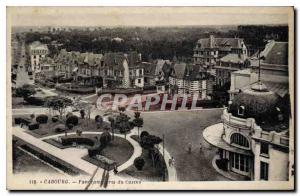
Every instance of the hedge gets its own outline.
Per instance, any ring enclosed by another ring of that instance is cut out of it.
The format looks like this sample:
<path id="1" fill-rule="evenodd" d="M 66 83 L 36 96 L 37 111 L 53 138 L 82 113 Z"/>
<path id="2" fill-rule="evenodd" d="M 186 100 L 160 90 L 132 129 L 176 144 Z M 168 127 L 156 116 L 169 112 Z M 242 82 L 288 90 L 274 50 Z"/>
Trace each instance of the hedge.
<path id="1" fill-rule="evenodd" d="M 55 116 L 53 118 L 52 116 L 52 121 L 53 123 L 57 122 L 59 118 Z"/>
<path id="2" fill-rule="evenodd" d="M 42 115 L 38 115 L 36 118 L 36 122 L 40 123 L 41 124 L 46 124 L 48 120 L 48 116 L 44 114 L 40 114 Z"/>
<path id="3" fill-rule="evenodd" d="M 27 118 L 20 117 L 16 117 L 15 120 L 15 124 L 21 124 L 22 123 L 26 125 L 27 126 L 31 123 L 31 119 Z"/>
<path id="4" fill-rule="evenodd" d="M 43 106 L 45 103 L 45 99 L 43 98 L 31 96 L 32 97 L 25 98 L 24 100 L 28 103 L 32 105 L 41 106 Z"/>
<path id="5" fill-rule="evenodd" d="M 86 137 L 74 135 L 70 136 L 65 136 L 61 137 L 62 145 L 71 145 L 75 142 L 76 144 L 83 145 L 83 144 L 85 145 L 94 146 L 96 142 L 96 140 Z"/>

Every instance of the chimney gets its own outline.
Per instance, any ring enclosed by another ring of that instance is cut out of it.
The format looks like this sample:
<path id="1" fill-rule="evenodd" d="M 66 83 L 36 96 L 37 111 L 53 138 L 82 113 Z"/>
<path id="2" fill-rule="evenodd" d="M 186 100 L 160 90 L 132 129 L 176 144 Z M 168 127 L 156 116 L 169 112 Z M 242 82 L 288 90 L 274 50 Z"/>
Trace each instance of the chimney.
<path id="1" fill-rule="evenodd" d="M 212 35 L 211 34 L 209 40 L 210 44 L 210 48 L 213 48 L 214 40 L 214 36 Z"/>
<path id="2" fill-rule="evenodd" d="M 138 61 L 141 62 L 142 60 L 142 54 L 140 53 L 138 53 Z"/>

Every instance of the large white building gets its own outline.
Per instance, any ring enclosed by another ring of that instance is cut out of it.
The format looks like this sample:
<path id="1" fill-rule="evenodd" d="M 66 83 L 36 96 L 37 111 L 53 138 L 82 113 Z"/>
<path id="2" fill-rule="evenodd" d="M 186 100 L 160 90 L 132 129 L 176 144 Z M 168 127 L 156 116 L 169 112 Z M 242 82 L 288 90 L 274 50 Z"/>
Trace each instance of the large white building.
<path id="1" fill-rule="evenodd" d="M 32 43 L 31 43 L 29 47 L 30 60 L 31 64 L 31 71 L 35 71 L 33 72 L 40 71 L 41 69 L 40 62 L 43 58 L 47 57 L 46 56 L 49 52 L 47 45 L 40 43 L 42 42 L 36 41 Z"/>
<path id="2" fill-rule="evenodd" d="M 251 64 L 250 68 L 245 69 L 232 72 L 230 78 L 231 76 L 231 84 L 229 92 L 230 96 L 231 101 L 237 93 L 238 94 L 240 90 L 242 90 L 258 80 L 258 73 L 260 68 L 261 81 L 266 85 L 268 89 L 278 94 L 282 97 L 288 94 L 289 85 L 288 68 L 288 42 L 283 42 L 269 41 L 266 45 L 264 50 L 259 55 L 261 59 L 259 64 L 258 57 L 252 57 L 250 60 Z"/>
<path id="3" fill-rule="evenodd" d="M 204 139 L 212 145 L 218 148 L 218 152 L 213 161 L 218 170 L 224 172 L 230 176 L 239 176 L 243 179 L 253 180 L 280 181 L 288 181 L 291 175 L 290 169 L 293 163 L 289 162 L 289 155 L 290 151 L 289 140 L 289 135 L 290 106 L 288 101 L 283 99 L 277 94 L 269 90 L 262 82 L 259 81 L 237 93 L 229 105 L 224 111 L 222 117 L 222 122 L 206 128 L 203 133 Z"/>

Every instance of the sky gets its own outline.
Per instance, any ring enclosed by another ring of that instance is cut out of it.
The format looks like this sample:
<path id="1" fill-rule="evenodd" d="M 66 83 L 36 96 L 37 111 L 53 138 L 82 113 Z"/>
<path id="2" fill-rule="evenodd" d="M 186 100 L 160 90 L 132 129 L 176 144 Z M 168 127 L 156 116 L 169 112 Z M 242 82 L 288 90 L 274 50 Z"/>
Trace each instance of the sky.
<path id="1" fill-rule="evenodd" d="M 172 26 L 217 25 L 261 24 L 288 24 L 289 17 L 292 13 L 288 7 L 203 7 L 7 7 L 7 20 L 10 21 L 13 26 Z"/>

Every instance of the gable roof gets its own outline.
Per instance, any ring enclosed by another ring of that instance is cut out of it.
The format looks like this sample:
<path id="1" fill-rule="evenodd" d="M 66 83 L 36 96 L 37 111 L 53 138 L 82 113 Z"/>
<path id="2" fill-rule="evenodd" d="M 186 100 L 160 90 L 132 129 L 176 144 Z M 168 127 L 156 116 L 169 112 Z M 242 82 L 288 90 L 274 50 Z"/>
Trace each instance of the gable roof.
<path id="1" fill-rule="evenodd" d="M 266 46 L 264 50 L 259 55 L 264 57 L 264 60 L 262 62 L 262 63 L 271 64 L 284 65 L 288 65 L 288 42 L 282 42 L 270 41 Z"/>
<path id="2" fill-rule="evenodd" d="M 206 38 L 200 39 L 196 42 L 201 45 L 199 46 L 202 48 L 222 48 L 226 49 L 235 48 L 242 48 L 242 45 L 243 39 L 239 38 L 214 38 L 212 35 L 210 38 Z"/>
<path id="3" fill-rule="evenodd" d="M 173 67 L 173 71 L 171 75 L 176 78 L 178 78 L 183 79 L 185 75 L 186 71 L 187 64 L 185 63 L 175 63 Z"/>

